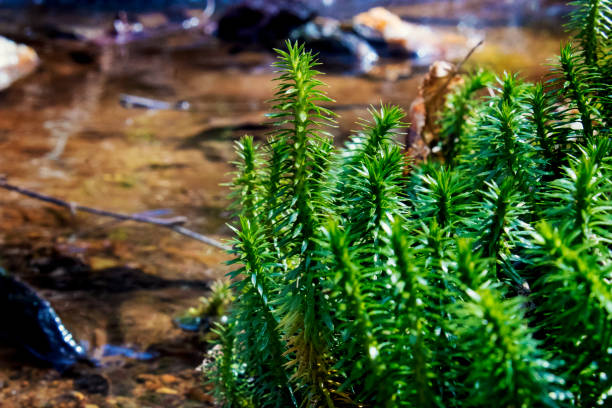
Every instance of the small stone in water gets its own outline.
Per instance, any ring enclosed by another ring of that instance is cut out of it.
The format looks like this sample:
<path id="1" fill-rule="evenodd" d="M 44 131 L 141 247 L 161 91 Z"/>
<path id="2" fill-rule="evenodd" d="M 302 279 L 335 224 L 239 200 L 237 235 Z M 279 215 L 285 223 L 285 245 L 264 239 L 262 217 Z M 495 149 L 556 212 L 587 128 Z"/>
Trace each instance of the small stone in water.
<path id="1" fill-rule="evenodd" d="M 19 79 L 33 72 L 39 63 L 39 59 L 35 51 L 31 48 L 25 45 L 16 43 L 4 37 L 0 36 L 0 91 L 7 88 L 13 83 Z"/>
<path id="2" fill-rule="evenodd" d="M 170 384 L 175 383 L 179 381 L 175 376 L 168 374 L 163 374 L 161 377 L 161 381 L 165 384 Z"/>
<path id="3" fill-rule="evenodd" d="M 84 394 L 81 394 L 83 393 L 77 391 L 73 391 L 72 394 L 74 397 L 80 401 L 83 401 L 85 398 Z"/>
<path id="4" fill-rule="evenodd" d="M 178 393 L 178 391 L 170 388 L 164 387 L 162 387 L 158 389 L 157 388 L 156 393 L 162 394 L 173 395 L 177 395 Z"/>

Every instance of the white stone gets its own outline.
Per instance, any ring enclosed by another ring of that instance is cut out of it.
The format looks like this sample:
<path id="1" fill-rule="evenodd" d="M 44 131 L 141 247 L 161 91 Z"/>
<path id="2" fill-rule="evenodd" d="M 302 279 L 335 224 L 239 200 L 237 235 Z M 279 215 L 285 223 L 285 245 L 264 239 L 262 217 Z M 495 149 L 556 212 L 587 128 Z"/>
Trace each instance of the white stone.
<path id="1" fill-rule="evenodd" d="M 0 91 L 7 88 L 16 81 L 24 77 L 33 72 L 38 65 L 39 59 L 35 51 L 31 48 L 25 45 L 16 43 L 4 37 L 0 36 Z"/>

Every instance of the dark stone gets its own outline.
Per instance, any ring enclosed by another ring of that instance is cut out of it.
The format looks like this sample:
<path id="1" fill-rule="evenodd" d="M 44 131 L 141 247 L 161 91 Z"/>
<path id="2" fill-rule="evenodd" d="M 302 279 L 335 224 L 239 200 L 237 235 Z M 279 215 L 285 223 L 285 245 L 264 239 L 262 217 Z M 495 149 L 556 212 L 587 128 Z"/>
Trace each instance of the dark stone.
<path id="1" fill-rule="evenodd" d="M 109 389 L 109 383 L 107 379 L 101 375 L 97 374 L 83 374 L 74 379 L 73 383 L 75 390 L 84 392 L 88 394 L 95 394 L 108 395 Z"/>
<path id="2" fill-rule="evenodd" d="M 396 58 L 400 59 L 409 58 L 416 58 L 417 54 L 413 51 L 408 50 L 403 47 L 391 44 L 382 37 L 381 33 L 369 27 L 357 24 L 352 26 L 352 31 L 360 38 L 367 42 L 374 48 L 378 55 L 384 58 Z"/>
<path id="3" fill-rule="evenodd" d="M 193 7 L 193 0 L 35 0 L 4 0 L 0 3 L 3 6 L 23 8 L 30 8 L 34 6 L 50 10 L 82 10 L 90 12 L 95 11 L 124 10 L 138 11 L 159 10 L 163 10 L 169 7 Z M 220 3 L 225 3 L 225 0 L 221 0 Z"/>
<path id="4" fill-rule="evenodd" d="M 327 70 L 355 71 L 358 73 L 364 73 L 369 71 L 378 59 L 378 55 L 376 51 L 368 42 L 349 31 L 343 30 L 338 21 L 330 18 L 318 18 L 309 22 L 298 28 L 291 33 L 291 38 L 305 44 L 307 48 L 313 50 L 324 63 Z"/>
<path id="5" fill-rule="evenodd" d="M 85 40 L 85 38 L 67 29 L 51 24 L 44 24 L 40 26 L 35 28 L 35 32 L 36 31 L 45 38 L 49 39 L 58 40 L 83 41 Z"/>
<path id="6" fill-rule="evenodd" d="M 73 50 L 68 53 L 70 57 L 75 63 L 83 65 L 87 65 L 96 62 L 97 57 L 94 53 L 84 50 Z"/>
<path id="7" fill-rule="evenodd" d="M 208 317 L 192 316 L 184 315 L 186 316 L 181 316 L 174 319 L 174 323 L 183 330 L 193 332 L 205 332 L 211 329 L 211 319 Z"/>
<path id="8" fill-rule="evenodd" d="M 9 275 L 0 269 L 0 327 L 0 339 L 18 348 L 25 350 L 38 359 L 51 364 L 57 369 L 62 371 L 79 361 L 88 360 L 83 348 L 77 344 L 72 335 L 62 323 L 59 317 L 48 302 L 40 297 L 34 290 L 24 283 Z"/>
<path id="9" fill-rule="evenodd" d="M 292 30 L 300 26 L 315 17 L 316 13 L 303 2 L 286 0 L 247 0 L 227 9 L 218 22 L 217 35 L 221 40 L 240 43 L 244 45 L 253 44 L 260 44 L 267 47 L 276 45 L 281 41 L 287 38 Z"/>

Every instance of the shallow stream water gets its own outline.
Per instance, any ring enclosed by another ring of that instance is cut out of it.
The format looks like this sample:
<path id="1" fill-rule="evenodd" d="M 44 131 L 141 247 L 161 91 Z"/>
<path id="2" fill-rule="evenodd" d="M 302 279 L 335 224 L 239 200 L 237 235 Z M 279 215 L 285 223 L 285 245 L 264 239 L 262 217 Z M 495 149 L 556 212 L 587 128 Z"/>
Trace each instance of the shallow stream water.
<path id="1" fill-rule="evenodd" d="M 107 15 L 27 15 L 13 10 L 0 12 L 0 33 L 29 43 L 41 56 L 41 65 L 35 73 L 0 94 L 0 170 L 12 183 L 72 202 L 118 212 L 135 213 L 153 209 L 167 209 L 189 218 L 188 227 L 220 240 L 229 239 L 227 189 L 222 184 L 230 179 L 233 141 L 248 132 L 261 141 L 268 130 L 264 117 L 273 89 L 272 54 L 254 49 L 235 53 L 233 48 L 198 30 L 169 32 L 129 43 L 92 46 L 71 40 L 27 37 L 23 27 L 38 18 L 99 32 L 110 23 Z M 102 364 L 73 375 L 63 375 L 10 348 L 0 347 L 0 407 L 166 407 L 213 406 L 212 397 L 201 391 L 199 375 L 194 370 L 204 357 L 206 348 L 197 335 L 180 331 L 171 320 L 205 294 L 210 283 L 228 272 L 226 253 L 163 229 L 141 224 L 122 223 L 71 212 L 0 190 L 0 265 L 37 289 L 51 303 L 71 331 Z M 560 33 L 555 3 L 538 2 L 533 10 L 524 1 L 516 11 L 511 2 L 439 2 L 402 3 L 391 8 L 406 19 L 428 22 L 442 30 L 457 30 L 485 38 L 485 44 L 469 61 L 468 66 L 486 65 L 498 71 L 519 69 L 524 77 L 538 79 L 549 69 L 544 65 L 554 56 L 564 35 Z M 408 109 L 425 69 L 406 62 L 386 65 L 376 75 L 360 76 L 330 73 L 324 77 L 340 117 L 338 127 L 332 130 L 338 141 L 345 139 L 371 104 L 394 103 Z M 189 111 L 154 111 L 122 108 L 118 99 L 123 93 L 173 102 L 184 100 L 190 103 Z M 156 354 L 154 359 L 140 360 L 122 356 L 104 356 L 103 349 L 108 344 Z M 365 2 L 353 2 L 353 9 L 338 8 L 329 11 L 346 17 L 364 6 Z"/>

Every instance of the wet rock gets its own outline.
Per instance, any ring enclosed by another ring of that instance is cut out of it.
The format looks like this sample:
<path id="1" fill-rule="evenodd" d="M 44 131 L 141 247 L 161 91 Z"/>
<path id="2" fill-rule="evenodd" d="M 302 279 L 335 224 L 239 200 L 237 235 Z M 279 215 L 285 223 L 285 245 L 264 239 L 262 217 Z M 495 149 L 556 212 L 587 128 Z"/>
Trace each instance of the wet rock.
<path id="1" fill-rule="evenodd" d="M 33 37 L 38 39 L 43 38 L 50 40 L 69 41 L 79 42 L 87 40 L 82 34 L 76 32 L 73 28 L 56 24 L 50 23 L 42 23 L 42 24 L 35 26 L 31 28 L 32 32 L 31 34 Z"/>
<path id="2" fill-rule="evenodd" d="M 32 73 L 38 65 L 39 59 L 35 51 L 31 48 L 25 45 L 16 43 L 4 37 L 0 36 L 0 91 L 7 88 L 16 81 Z"/>
<path id="3" fill-rule="evenodd" d="M 74 379 L 74 387 L 76 390 L 84 392 L 88 394 L 95 394 L 108 395 L 109 389 L 109 383 L 106 378 L 99 374 L 85 374 L 81 375 Z"/>
<path id="4" fill-rule="evenodd" d="M 72 396 L 74 396 L 77 400 L 81 401 L 85 400 L 85 395 L 78 391 L 74 391 L 73 393 L 72 391 Z"/>
<path id="5" fill-rule="evenodd" d="M 180 393 L 176 390 L 171 388 L 165 387 L 159 387 L 155 392 L 159 394 L 173 395 L 177 395 Z"/>
<path id="6" fill-rule="evenodd" d="M 82 65 L 87 65 L 92 64 L 97 61 L 98 56 L 91 50 L 79 49 L 75 49 L 68 52 L 69 57 L 76 63 Z"/>
<path id="7" fill-rule="evenodd" d="M 117 396 L 107 399 L 108 405 L 109 403 L 111 407 L 115 408 L 140 408 L 143 406 L 138 402 L 134 402 L 131 398 L 122 396 Z"/>
<path id="8" fill-rule="evenodd" d="M 173 384 L 179 382 L 179 379 L 173 375 L 169 374 L 162 374 L 160 380 L 165 384 Z"/>
<path id="9" fill-rule="evenodd" d="M 352 21 L 354 31 L 369 41 L 385 56 L 401 56 L 421 59 L 425 61 L 431 61 L 435 59 L 457 59 L 464 55 L 466 50 L 477 42 L 455 33 L 436 31 L 424 25 L 415 24 L 404 21 L 398 16 L 382 7 L 375 7 L 366 12 L 361 13 L 355 16 Z"/>
<path id="10" fill-rule="evenodd" d="M 339 21 L 331 18 L 319 17 L 298 28 L 291 33 L 291 38 L 297 40 L 306 44 L 306 47 L 318 53 L 327 68 L 334 67 L 344 69 L 354 69 L 361 73 L 366 73 L 370 71 L 379 58 L 377 52 L 363 39 L 352 33 L 342 29 Z"/>
<path id="11" fill-rule="evenodd" d="M 161 384 L 156 380 L 152 381 L 146 381 L 144 384 L 145 389 L 148 391 L 155 391 L 160 388 L 161 388 Z"/>
<path id="12" fill-rule="evenodd" d="M 210 327 L 210 320 L 199 316 L 192 316 L 186 315 L 184 316 L 180 316 L 174 319 L 174 321 L 177 325 L 181 329 L 186 331 L 197 332 L 201 330 L 204 331 L 208 330 Z"/>
<path id="13" fill-rule="evenodd" d="M 260 44 L 266 46 L 276 46 L 278 42 L 288 38 L 290 32 L 313 18 L 317 14 L 302 1 L 280 0 L 247 0 L 227 9 L 218 21 L 217 36 L 222 40 L 246 44 Z"/>
<path id="14" fill-rule="evenodd" d="M 0 308 L 3 312 L 0 316 L 0 337 L 10 344 L 25 350 L 35 357 L 51 364 L 57 369 L 62 371 L 80 361 L 87 359 L 84 349 L 78 345 L 70 333 L 62 323 L 59 317 L 48 302 L 40 297 L 34 290 L 24 283 L 7 274 L 0 268 Z"/>
<path id="15" fill-rule="evenodd" d="M 141 373 L 143 374 L 139 374 L 136 378 L 136 381 L 139 383 L 146 383 L 147 381 L 151 382 L 152 381 L 156 381 L 156 376 L 152 374 L 145 373 Z"/>
<path id="16" fill-rule="evenodd" d="M 411 76 L 413 72 L 412 65 L 408 59 L 403 61 L 393 62 L 389 62 L 384 64 L 380 64 L 375 66 L 367 73 L 367 77 L 374 79 L 380 79 L 392 82 L 399 80 L 401 78 L 405 78 Z"/>

